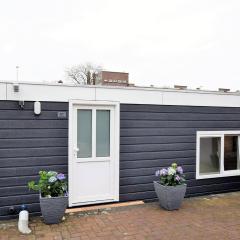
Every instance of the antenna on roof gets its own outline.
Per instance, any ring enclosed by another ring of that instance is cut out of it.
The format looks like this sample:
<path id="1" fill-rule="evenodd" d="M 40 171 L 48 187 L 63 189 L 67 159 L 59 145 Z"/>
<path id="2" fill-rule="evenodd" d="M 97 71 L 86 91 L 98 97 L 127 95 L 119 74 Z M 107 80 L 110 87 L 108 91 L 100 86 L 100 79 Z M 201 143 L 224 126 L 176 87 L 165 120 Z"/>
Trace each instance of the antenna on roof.
<path id="1" fill-rule="evenodd" d="M 19 66 L 16 66 L 16 80 L 18 83 L 19 79 Z"/>

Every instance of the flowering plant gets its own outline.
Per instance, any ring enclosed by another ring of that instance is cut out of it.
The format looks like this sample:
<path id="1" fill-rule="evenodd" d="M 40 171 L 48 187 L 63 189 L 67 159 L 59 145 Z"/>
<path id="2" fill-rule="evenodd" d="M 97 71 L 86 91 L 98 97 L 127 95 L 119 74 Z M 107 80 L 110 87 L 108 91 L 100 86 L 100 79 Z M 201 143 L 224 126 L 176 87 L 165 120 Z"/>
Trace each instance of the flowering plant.
<path id="1" fill-rule="evenodd" d="M 183 184 L 185 181 L 185 179 L 183 173 L 183 169 L 181 166 L 177 166 L 176 162 L 175 164 L 174 162 L 170 167 L 161 169 L 162 170 L 157 170 L 155 174 L 156 176 L 160 177 L 160 184 L 168 186 L 174 186 Z"/>
<path id="2" fill-rule="evenodd" d="M 67 184 L 65 175 L 61 173 L 58 173 L 54 171 L 41 171 L 39 172 L 40 178 L 37 184 L 33 181 L 30 181 L 28 184 L 29 189 L 35 190 L 40 192 L 42 197 L 52 197 L 67 196 Z"/>

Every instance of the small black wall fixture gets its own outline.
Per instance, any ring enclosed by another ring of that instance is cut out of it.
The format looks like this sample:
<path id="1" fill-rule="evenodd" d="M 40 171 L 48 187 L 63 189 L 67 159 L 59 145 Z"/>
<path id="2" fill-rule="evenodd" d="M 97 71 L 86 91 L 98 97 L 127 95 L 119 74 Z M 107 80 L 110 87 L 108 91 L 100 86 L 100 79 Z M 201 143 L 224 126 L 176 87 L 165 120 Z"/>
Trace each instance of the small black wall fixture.
<path id="1" fill-rule="evenodd" d="M 24 108 L 24 101 L 22 100 L 19 101 L 19 106 L 22 111 Z"/>
<path id="2" fill-rule="evenodd" d="M 16 93 L 18 93 L 20 88 L 18 83 L 14 83 L 13 86 L 13 91 Z"/>
<path id="3" fill-rule="evenodd" d="M 10 206 L 8 209 L 9 213 L 11 214 L 15 214 L 16 212 L 16 208 L 14 206 Z"/>

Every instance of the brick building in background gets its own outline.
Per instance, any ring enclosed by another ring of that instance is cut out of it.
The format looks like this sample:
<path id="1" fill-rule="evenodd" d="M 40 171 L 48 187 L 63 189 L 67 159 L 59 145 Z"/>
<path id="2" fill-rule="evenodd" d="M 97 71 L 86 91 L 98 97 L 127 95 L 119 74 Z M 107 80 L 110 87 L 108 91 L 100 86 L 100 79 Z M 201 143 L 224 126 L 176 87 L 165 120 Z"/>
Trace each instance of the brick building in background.
<path id="1" fill-rule="evenodd" d="M 103 71 L 101 71 L 100 76 L 100 83 L 101 85 L 116 86 L 134 86 L 134 84 L 130 84 L 129 81 L 129 73 L 121 72 Z"/>

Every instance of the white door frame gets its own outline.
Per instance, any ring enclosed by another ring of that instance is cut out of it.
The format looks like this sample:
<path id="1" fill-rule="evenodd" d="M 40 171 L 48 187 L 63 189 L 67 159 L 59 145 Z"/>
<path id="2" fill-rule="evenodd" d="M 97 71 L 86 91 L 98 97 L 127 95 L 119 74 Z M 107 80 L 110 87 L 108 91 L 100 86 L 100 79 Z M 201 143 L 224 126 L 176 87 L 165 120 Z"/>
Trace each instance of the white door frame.
<path id="1" fill-rule="evenodd" d="M 68 141 L 68 179 L 69 201 L 69 207 L 76 206 L 82 204 L 76 204 L 74 203 L 72 198 L 73 188 L 73 167 L 74 149 L 73 136 L 74 126 L 73 111 L 75 106 L 105 106 L 114 107 L 114 124 L 115 128 L 114 131 L 114 135 L 115 137 L 113 147 L 114 145 L 114 195 L 113 195 L 111 200 L 107 200 L 103 202 L 106 202 L 119 201 L 119 146 L 120 142 L 119 140 L 120 136 L 119 131 L 120 133 L 120 106 L 119 102 L 107 101 L 95 101 L 75 100 L 69 100 L 69 108 Z M 104 201 L 102 201 L 97 201 L 93 203 L 100 203 Z"/>

